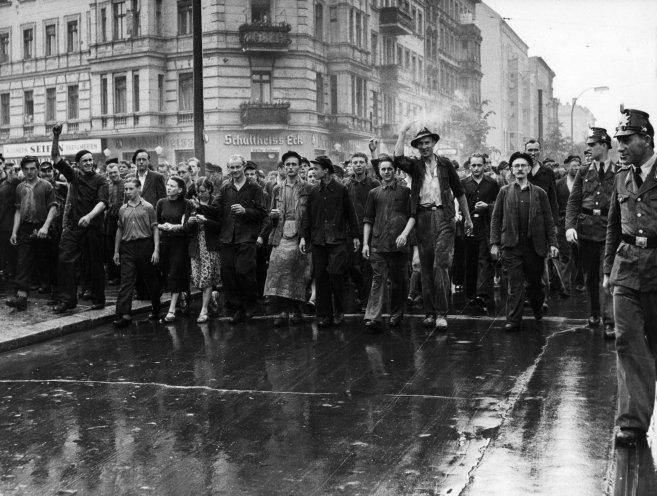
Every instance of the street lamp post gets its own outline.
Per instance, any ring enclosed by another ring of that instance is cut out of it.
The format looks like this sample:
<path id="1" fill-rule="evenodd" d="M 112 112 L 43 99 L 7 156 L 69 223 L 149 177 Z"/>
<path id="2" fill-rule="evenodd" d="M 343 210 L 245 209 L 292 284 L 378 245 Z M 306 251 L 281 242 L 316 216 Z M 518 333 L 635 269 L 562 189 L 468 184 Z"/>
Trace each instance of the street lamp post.
<path id="1" fill-rule="evenodd" d="M 597 86 L 595 87 L 589 87 L 583 90 L 577 97 L 573 98 L 571 109 L 570 118 L 571 145 L 572 149 L 574 146 L 574 141 L 573 120 L 574 108 L 575 108 L 577 101 L 584 93 L 592 89 L 597 92 L 602 92 L 610 90 L 608 86 Z"/>

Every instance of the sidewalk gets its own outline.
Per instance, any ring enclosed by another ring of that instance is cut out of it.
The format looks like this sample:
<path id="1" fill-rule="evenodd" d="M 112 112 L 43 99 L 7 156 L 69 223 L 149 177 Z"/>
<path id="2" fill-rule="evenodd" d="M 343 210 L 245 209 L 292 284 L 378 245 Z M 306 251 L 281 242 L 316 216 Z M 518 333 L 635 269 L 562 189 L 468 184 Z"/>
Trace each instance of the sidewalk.
<path id="1" fill-rule="evenodd" d="M 52 307 L 45 305 L 51 295 L 31 294 L 28 301 L 28 307 L 26 311 L 18 311 L 5 304 L 6 295 L 0 298 L 0 352 L 25 346 L 75 332 L 85 328 L 90 328 L 112 322 L 115 318 L 115 306 L 119 286 L 106 286 L 106 307 L 101 310 L 90 310 L 91 302 L 87 300 L 79 300 L 76 309 L 60 314 L 53 313 Z M 133 314 L 142 313 L 150 309 L 150 301 L 133 301 Z M 170 303 L 166 292 L 162 300 L 163 306 Z"/>

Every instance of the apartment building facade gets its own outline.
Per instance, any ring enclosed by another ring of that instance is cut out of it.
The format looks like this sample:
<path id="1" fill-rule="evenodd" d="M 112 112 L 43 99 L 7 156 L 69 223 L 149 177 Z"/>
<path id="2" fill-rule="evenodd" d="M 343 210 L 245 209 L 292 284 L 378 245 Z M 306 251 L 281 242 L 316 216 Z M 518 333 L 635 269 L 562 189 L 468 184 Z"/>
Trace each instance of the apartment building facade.
<path id="1" fill-rule="evenodd" d="M 286 149 L 295 149 L 308 156 L 326 154 L 339 161 L 356 150 L 366 150 L 369 137 L 380 136 L 389 146 L 403 117 L 423 114 L 429 106 L 448 107 L 457 97 L 476 108 L 480 101 L 480 33 L 474 22 L 475 0 L 202 0 L 206 160 L 223 164 L 235 152 L 270 169 Z M 30 152 L 47 157 L 52 125 L 64 121 L 63 152 L 72 154 L 84 145 L 100 156 L 128 158 L 137 147 L 147 148 L 159 160 L 179 162 L 193 155 L 192 0 L 114 0 L 83 2 L 79 0 L 0 0 L 0 146 L 8 159 Z M 449 146 L 457 146 L 447 127 L 440 132 Z"/>

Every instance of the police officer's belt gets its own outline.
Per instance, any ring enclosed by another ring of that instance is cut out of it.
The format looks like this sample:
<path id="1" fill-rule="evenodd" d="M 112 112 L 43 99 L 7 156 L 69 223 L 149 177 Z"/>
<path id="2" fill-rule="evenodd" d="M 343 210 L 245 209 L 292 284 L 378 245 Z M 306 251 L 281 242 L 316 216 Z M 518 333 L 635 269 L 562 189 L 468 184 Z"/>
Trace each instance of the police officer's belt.
<path id="1" fill-rule="evenodd" d="M 582 213 L 595 216 L 608 216 L 608 209 L 596 209 L 582 208 Z"/>
<path id="2" fill-rule="evenodd" d="M 436 205 L 433 204 L 429 205 L 418 205 L 418 210 L 423 211 L 431 211 L 439 209 L 441 209 L 444 207 L 441 205 Z"/>
<path id="3" fill-rule="evenodd" d="M 634 236 L 622 234 L 622 240 L 627 243 L 638 247 L 645 248 L 657 248 L 657 238 L 650 238 L 646 237 Z"/>

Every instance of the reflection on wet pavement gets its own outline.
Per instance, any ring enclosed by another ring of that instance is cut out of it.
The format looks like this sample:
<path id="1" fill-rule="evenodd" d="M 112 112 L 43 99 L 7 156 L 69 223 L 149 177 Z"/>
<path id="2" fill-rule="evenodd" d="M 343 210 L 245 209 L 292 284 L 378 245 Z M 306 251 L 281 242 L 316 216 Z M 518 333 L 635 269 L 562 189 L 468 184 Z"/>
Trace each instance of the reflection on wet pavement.
<path id="1" fill-rule="evenodd" d="M 103 328 L 4 354 L 0 370 L 1 494 L 144 494 L 173 495 L 449 494 L 486 495 L 545 494 L 600 494 L 614 487 L 613 473 L 621 473 L 622 454 L 615 461 L 612 443 L 616 389 L 614 348 L 595 331 L 577 326 L 582 322 L 552 317 L 538 323 L 529 318 L 522 333 L 504 334 L 500 319 L 462 316 L 451 321 L 448 333 L 434 334 L 422 329 L 419 318 L 407 318 L 403 327 L 376 337 L 365 335 L 359 319 L 351 318 L 340 329 L 319 330 L 312 324 L 276 330 L 266 318 L 233 328 L 221 321 L 200 325 L 185 321 L 169 327 L 147 324 L 122 335 Z M 574 318 L 575 302 L 558 313 Z M 644 463 L 653 467 L 649 449 Z"/>

